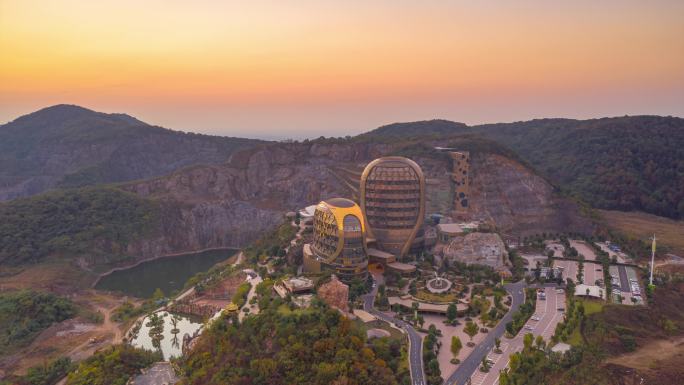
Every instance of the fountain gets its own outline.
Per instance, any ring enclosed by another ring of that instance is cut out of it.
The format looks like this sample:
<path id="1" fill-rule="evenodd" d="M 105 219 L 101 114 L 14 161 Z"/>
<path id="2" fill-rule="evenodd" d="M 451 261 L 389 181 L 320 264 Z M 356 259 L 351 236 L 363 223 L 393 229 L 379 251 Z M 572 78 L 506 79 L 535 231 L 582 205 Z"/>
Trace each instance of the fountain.
<path id="1" fill-rule="evenodd" d="M 438 294 L 444 293 L 449 291 L 452 285 L 452 282 L 440 276 L 435 271 L 435 278 L 431 279 L 426 282 L 426 287 L 431 293 Z"/>

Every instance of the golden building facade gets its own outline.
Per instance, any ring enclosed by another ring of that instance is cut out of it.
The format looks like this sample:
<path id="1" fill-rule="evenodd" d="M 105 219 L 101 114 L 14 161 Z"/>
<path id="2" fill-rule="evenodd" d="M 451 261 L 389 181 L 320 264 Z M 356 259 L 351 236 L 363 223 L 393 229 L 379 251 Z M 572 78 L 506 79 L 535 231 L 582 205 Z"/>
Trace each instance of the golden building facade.
<path id="1" fill-rule="evenodd" d="M 368 276 L 368 260 L 365 245 L 365 235 L 366 227 L 363 215 L 359 206 L 351 200 L 342 198 L 333 198 L 319 203 L 316 207 L 313 223 L 313 242 L 304 249 L 304 263 L 306 270 L 315 272 L 327 269 L 333 270 L 342 282 L 350 282 L 355 279 L 365 280 Z"/>
<path id="2" fill-rule="evenodd" d="M 425 212 L 425 178 L 420 167 L 412 160 L 402 157 L 383 157 L 369 163 L 362 174 L 360 185 L 361 208 L 366 221 L 368 238 L 373 240 L 378 249 L 399 256 L 405 256 L 413 249 L 417 249 L 422 241 L 422 228 Z"/>

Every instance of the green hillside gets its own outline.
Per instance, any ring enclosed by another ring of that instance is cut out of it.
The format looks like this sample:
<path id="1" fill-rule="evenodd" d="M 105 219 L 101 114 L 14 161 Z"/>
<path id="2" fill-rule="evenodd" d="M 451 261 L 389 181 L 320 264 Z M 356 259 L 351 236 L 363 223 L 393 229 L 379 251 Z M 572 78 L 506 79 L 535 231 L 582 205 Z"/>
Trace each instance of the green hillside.
<path id="1" fill-rule="evenodd" d="M 159 209 L 156 203 L 115 188 L 103 187 L 93 187 L 69 190 L 57 190 L 32 197 L 13 200 L 0 205 L 0 263 L 14 265 L 25 263 L 36 263 L 53 254 L 68 253 L 72 255 L 88 255 L 94 258 L 101 256 L 121 256 L 128 243 L 156 227 Z"/>
<path id="2" fill-rule="evenodd" d="M 542 173 L 566 191 L 578 196 L 595 207 L 628 211 L 637 210 L 672 218 L 684 218 L 684 119 L 668 117 L 646 116 L 609 118 L 580 121 L 576 120 L 549 119 L 517 123 L 480 126 L 476 129 L 484 135 L 510 147 Z"/>

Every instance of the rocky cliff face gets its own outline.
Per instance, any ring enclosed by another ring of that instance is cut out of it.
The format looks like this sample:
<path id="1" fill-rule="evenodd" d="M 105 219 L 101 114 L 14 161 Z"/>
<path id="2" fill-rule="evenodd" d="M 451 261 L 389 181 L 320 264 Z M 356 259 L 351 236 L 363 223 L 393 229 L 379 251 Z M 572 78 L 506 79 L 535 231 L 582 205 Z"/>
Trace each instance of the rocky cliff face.
<path id="1" fill-rule="evenodd" d="M 579 209 L 576 204 L 555 194 L 551 185 L 542 178 L 521 164 L 503 156 L 491 154 L 478 154 L 472 158 L 471 175 L 471 215 L 475 219 L 493 222 L 501 232 L 516 235 L 526 235 L 545 232 L 591 232 L 592 223 L 579 215 Z"/>
<path id="2" fill-rule="evenodd" d="M 340 141 L 336 143 L 284 143 L 267 145 L 236 153 L 229 163 L 222 165 L 198 166 L 182 170 L 161 178 L 125 184 L 121 187 L 144 197 L 161 200 L 163 213 L 162 226 L 157 237 L 130 244 L 128 254 L 146 257 L 218 247 L 243 247 L 283 221 L 283 214 L 334 196 L 351 197 L 354 192 L 350 187 L 358 184 L 357 173 L 346 174 L 348 178 L 342 178 L 336 170 L 340 167 L 359 169 L 372 159 L 392 152 L 394 148 L 385 144 Z M 579 216 L 573 204 L 556 196 L 551 185 L 522 165 L 503 156 L 486 153 L 480 153 L 473 156 L 470 212 L 473 219 L 483 220 L 496 225 L 505 234 L 522 235 L 531 233 L 591 230 L 589 222 Z M 453 184 L 450 178 L 449 157 L 418 156 L 414 159 L 421 165 L 427 177 L 428 213 L 437 212 L 449 214 L 453 208 Z"/>
<path id="3" fill-rule="evenodd" d="M 580 215 L 576 204 L 556 194 L 552 185 L 528 168 L 516 161 L 501 155 L 484 152 L 474 152 L 472 156 L 470 170 L 470 194 L 468 215 L 469 219 L 483 221 L 492 224 L 505 235 L 522 236 L 546 232 L 592 232 L 592 222 Z M 427 212 L 450 215 L 453 208 L 455 184 L 450 179 L 451 166 L 449 156 L 428 157 L 420 156 L 415 159 L 423 170 L 426 177 Z"/>
<path id="4" fill-rule="evenodd" d="M 293 143 L 268 145 L 239 153 L 225 165 L 197 166 L 179 171 L 167 176 L 150 180 L 124 184 L 122 188 L 144 197 L 162 201 L 162 214 L 161 227 L 154 238 L 141 240 L 130 244 L 127 253 L 144 259 L 160 255 L 218 247 L 243 247 L 266 232 L 274 228 L 283 221 L 283 213 L 307 206 L 335 196 L 350 196 L 350 191 L 331 171 L 332 166 L 342 163 L 365 162 L 388 151 L 389 147 L 375 144 L 350 144 Z"/>

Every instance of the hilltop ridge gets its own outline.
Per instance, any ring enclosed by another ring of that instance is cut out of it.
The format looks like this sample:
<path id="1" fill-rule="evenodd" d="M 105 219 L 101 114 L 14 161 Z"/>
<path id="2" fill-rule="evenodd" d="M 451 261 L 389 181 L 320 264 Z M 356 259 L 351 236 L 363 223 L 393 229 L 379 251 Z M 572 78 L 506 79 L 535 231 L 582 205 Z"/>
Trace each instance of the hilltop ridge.
<path id="1" fill-rule="evenodd" d="M 0 127 L 0 201 L 32 195 L 57 187 L 74 187 L 139 179 L 163 175 L 193 164 L 217 164 L 227 161 L 235 150 L 252 146 L 262 142 L 257 140 L 214 136 L 181 132 L 150 125 L 129 115 L 120 113 L 108 114 L 94 111 L 78 106 L 61 104 L 50 107 L 20 117 Z"/>

